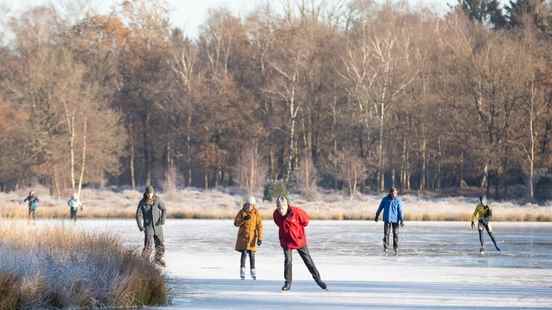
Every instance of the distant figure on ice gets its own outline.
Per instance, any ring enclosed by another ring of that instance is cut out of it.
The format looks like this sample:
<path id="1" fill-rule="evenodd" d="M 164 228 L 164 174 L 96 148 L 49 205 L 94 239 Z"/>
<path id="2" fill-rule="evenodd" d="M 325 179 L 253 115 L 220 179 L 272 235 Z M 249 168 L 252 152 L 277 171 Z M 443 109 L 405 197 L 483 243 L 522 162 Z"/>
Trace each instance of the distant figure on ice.
<path id="1" fill-rule="evenodd" d="M 297 207 L 289 205 L 287 198 L 281 196 L 276 199 L 277 207 L 273 214 L 274 221 L 279 228 L 279 236 L 280 244 L 283 250 L 285 258 L 284 273 L 285 283 L 281 291 L 286 291 L 290 290 L 292 282 L 292 251 L 297 250 L 312 276 L 315 281 L 322 289 L 326 289 L 327 285 L 323 282 L 319 273 L 309 253 L 307 246 L 307 240 L 305 232 L 305 228 L 309 222 L 309 217 L 305 211 Z"/>
<path id="2" fill-rule="evenodd" d="M 393 186 L 389 191 L 388 195 L 382 199 L 376 213 L 375 222 L 378 222 L 378 217 L 383 209 L 384 230 L 383 245 L 385 255 L 388 253 L 390 232 L 392 231 L 393 235 L 393 244 L 394 254 L 398 256 L 399 240 L 399 224 L 402 228 L 404 226 L 403 215 L 403 203 L 399 198 L 397 189 Z"/>
<path id="3" fill-rule="evenodd" d="M 73 194 L 69 200 L 68 200 L 67 204 L 69 208 L 70 215 L 70 219 L 76 222 L 77 218 L 77 213 L 80 207 L 81 209 L 82 207 L 82 205 L 79 199 L 77 194 Z"/>
<path id="4" fill-rule="evenodd" d="M 36 212 L 39 206 L 39 200 L 38 198 L 33 191 L 30 191 L 28 195 L 24 200 L 23 202 L 28 204 L 28 219 L 31 220 L 35 220 L 36 218 Z"/>
<path id="5" fill-rule="evenodd" d="M 144 247 L 143 249 L 142 256 L 149 261 L 151 257 L 153 246 L 155 245 L 155 257 L 154 262 L 164 268 L 166 264 L 163 258 L 165 250 L 163 228 L 166 218 L 166 209 L 163 202 L 160 199 L 155 193 L 152 185 L 146 187 L 142 200 L 139 202 L 136 214 L 136 219 L 139 230 L 145 233 Z"/>
<path id="6" fill-rule="evenodd" d="M 471 218 L 471 227 L 473 231 L 475 224 L 476 220 L 478 224 L 478 228 L 480 243 L 480 253 L 483 254 L 484 252 L 483 229 L 487 229 L 486 230 L 494 245 L 497 251 L 500 252 L 499 248 L 494 237 L 490 223 L 492 216 L 492 211 L 487 202 L 485 197 L 479 196 L 479 202 Z"/>
<path id="7" fill-rule="evenodd" d="M 239 228 L 235 249 L 237 251 L 241 253 L 240 266 L 240 277 L 243 281 L 245 278 L 245 268 L 247 255 L 249 256 L 250 264 L 250 274 L 252 279 L 256 281 L 255 254 L 257 246 L 261 246 L 264 235 L 261 213 L 256 208 L 256 201 L 254 197 L 250 196 L 242 208 L 237 214 L 235 218 L 234 225 Z"/>

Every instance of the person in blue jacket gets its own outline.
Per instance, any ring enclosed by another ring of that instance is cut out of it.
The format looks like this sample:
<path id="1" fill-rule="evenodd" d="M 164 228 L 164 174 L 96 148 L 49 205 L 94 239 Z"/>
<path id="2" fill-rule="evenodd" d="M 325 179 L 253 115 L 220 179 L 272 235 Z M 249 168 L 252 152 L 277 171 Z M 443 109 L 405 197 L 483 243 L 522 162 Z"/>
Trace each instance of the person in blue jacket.
<path id="1" fill-rule="evenodd" d="M 375 220 L 377 223 L 380 214 L 383 210 L 384 230 L 384 236 L 383 241 L 384 253 L 387 254 L 389 246 L 389 240 L 390 230 L 393 234 L 393 248 L 396 256 L 398 253 L 399 231 L 399 224 L 402 228 L 404 226 L 403 209 L 403 203 L 398 197 L 398 192 L 396 188 L 392 187 L 389 191 L 388 195 L 382 199 L 376 213 Z"/>

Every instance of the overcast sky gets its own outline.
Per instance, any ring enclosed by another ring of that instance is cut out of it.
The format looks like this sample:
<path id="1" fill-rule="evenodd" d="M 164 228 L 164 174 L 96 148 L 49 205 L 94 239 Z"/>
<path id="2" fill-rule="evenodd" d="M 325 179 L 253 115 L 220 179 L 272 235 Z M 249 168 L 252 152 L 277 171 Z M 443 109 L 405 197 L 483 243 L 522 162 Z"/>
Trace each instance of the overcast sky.
<path id="1" fill-rule="evenodd" d="M 171 21 L 173 25 L 182 28 L 187 33 L 194 36 L 198 30 L 198 26 L 204 22 L 209 8 L 225 7 L 236 13 L 244 15 L 253 10 L 258 4 L 263 2 L 263 0 L 169 0 Z M 64 0 L 0 0 L 0 7 L 9 8 L 11 12 L 19 12 L 28 6 L 56 3 Z M 434 10 L 438 12 L 443 12 L 448 8 L 447 3 L 455 3 L 457 0 L 408 0 L 413 5 L 429 6 Z M 111 5 L 112 0 L 93 0 L 101 10 L 107 11 Z"/>

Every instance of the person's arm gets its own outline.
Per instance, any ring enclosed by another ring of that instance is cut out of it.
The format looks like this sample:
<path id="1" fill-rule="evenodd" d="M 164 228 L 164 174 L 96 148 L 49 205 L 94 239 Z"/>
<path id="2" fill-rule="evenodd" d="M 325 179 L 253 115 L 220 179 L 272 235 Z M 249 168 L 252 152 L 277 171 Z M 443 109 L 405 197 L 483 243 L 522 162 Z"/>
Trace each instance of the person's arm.
<path id="1" fill-rule="evenodd" d="M 239 209 L 241 210 L 236 214 L 234 222 L 234 224 L 237 228 L 238 227 L 242 225 L 244 221 L 243 218 L 243 209 Z"/>
<path id="2" fill-rule="evenodd" d="M 399 222 L 401 226 L 404 226 L 403 209 L 403 204 L 401 200 L 399 198 L 398 212 L 398 216 Z"/>
<path id="3" fill-rule="evenodd" d="M 261 245 L 263 240 L 264 240 L 264 229 L 262 221 L 262 216 L 260 212 L 258 210 L 257 213 L 256 219 L 257 219 L 256 225 L 256 229 L 258 238 L 257 243 L 259 246 Z"/>
<path id="4" fill-rule="evenodd" d="M 29 201 L 30 201 L 30 196 L 28 196 L 22 201 L 25 203 Z"/>
<path id="5" fill-rule="evenodd" d="M 142 205 L 141 201 L 138 205 L 136 213 L 136 219 L 139 230 L 142 231 L 144 230 L 143 221 L 143 214 L 141 206 L 143 206 Z"/>
<path id="6" fill-rule="evenodd" d="M 166 220 L 167 212 L 166 207 L 163 201 L 158 198 L 159 200 L 158 204 L 159 206 L 160 211 L 161 209 L 161 214 L 158 225 L 164 225 Z"/>
<path id="7" fill-rule="evenodd" d="M 299 213 L 300 222 L 304 227 L 308 226 L 310 219 L 309 215 L 302 209 L 296 208 L 298 209 L 294 209 L 300 212 Z"/>
<path id="8" fill-rule="evenodd" d="M 477 205 L 471 217 L 471 228 L 473 229 L 475 225 L 475 221 L 478 220 L 480 208 L 479 205 Z"/>
<path id="9" fill-rule="evenodd" d="M 386 198 L 382 199 L 377 210 L 374 220 L 377 222 L 380 214 L 383 209 L 385 199 Z"/>
<path id="10" fill-rule="evenodd" d="M 275 210 L 273 213 L 273 219 L 275 223 L 278 227 L 280 227 L 283 220 L 283 218 L 280 214 L 278 210 Z"/>

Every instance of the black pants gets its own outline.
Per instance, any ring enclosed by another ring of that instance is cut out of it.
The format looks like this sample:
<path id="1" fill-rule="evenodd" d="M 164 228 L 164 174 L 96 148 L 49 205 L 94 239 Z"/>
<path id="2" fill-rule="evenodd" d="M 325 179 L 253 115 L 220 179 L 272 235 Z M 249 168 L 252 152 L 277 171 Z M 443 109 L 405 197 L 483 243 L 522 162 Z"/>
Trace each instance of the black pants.
<path id="1" fill-rule="evenodd" d="M 249 255 L 250 263 L 250 269 L 255 269 L 255 252 L 253 252 L 249 250 L 245 251 L 241 251 L 240 267 L 243 268 L 245 268 L 246 260 L 247 255 Z"/>
<path id="2" fill-rule="evenodd" d="M 395 251 L 398 249 L 399 243 L 399 223 L 384 222 L 384 231 L 383 246 L 385 251 L 387 251 L 389 247 L 389 239 L 391 231 L 392 231 L 393 235 L 393 248 Z"/>
<path id="3" fill-rule="evenodd" d="M 77 219 L 77 211 L 79 210 L 75 209 L 70 209 L 70 219 L 76 221 Z"/>
<path id="4" fill-rule="evenodd" d="M 28 209 L 28 219 L 31 220 L 31 219 L 34 220 L 36 219 L 36 209 L 34 209 L 30 207 Z"/>
<path id="5" fill-rule="evenodd" d="M 483 234 L 483 230 L 484 228 L 487 232 L 493 243 L 496 249 L 497 248 L 498 250 L 498 247 L 496 243 L 496 241 L 492 232 L 492 231 L 487 222 L 483 221 L 479 221 L 478 224 L 478 228 L 479 236 L 481 247 L 482 248 L 484 247 Z"/>
<path id="6" fill-rule="evenodd" d="M 320 275 L 311 257 L 307 247 L 306 246 L 300 249 L 297 249 L 297 251 L 300 255 L 304 263 L 308 269 L 312 276 L 316 281 L 320 280 Z M 284 269 L 284 275 L 285 281 L 291 284 L 292 282 L 292 251 L 294 250 L 288 249 L 289 250 L 284 249 L 285 262 Z"/>
<path id="7" fill-rule="evenodd" d="M 147 234 L 146 232 L 145 236 L 144 245 L 143 251 L 141 255 L 149 261 L 151 259 L 151 255 L 153 248 L 154 245 L 155 247 L 155 254 L 154 258 L 156 262 L 162 259 L 164 255 L 165 249 L 164 245 L 163 240 L 156 235 L 152 234 Z"/>

